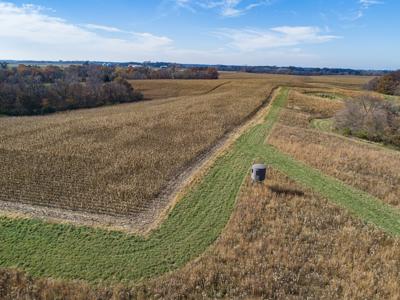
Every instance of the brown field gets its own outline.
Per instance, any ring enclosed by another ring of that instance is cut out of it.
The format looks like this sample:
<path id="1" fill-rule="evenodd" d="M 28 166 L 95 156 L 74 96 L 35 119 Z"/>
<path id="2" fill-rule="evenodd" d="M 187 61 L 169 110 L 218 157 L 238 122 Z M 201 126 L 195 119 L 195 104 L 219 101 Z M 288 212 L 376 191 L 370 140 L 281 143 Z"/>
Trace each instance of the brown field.
<path id="1" fill-rule="evenodd" d="M 0 119 L 0 200 L 95 213 L 132 216 L 139 211 L 152 207 L 152 202 L 165 189 L 166 185 L 213 145 L 225 134 L 240 124 L 252 113 L 261 106 L 273 87 L 271 79 L 233 80 L 227 81 L 222 79 L 213 81 L 170 81 L 170 87 L 166 81 L 153 80 L 144 82 L 138 82 L 138 86 L 156 100 L 55 114 L 50 116 L 12 118 L 6 117 Z M 158 86 L 167 99 L 158 99 Z"/>
<path id="2" fill-rule="evenodd" d="M 228 80 L 133 80 L 129 82 L 134 86 L 134 88 L 143 93 L 146 99 L 151 100 L 162 99 L 174 97 L 189 96 L 194 96 L 207 94 L 211 93 L 215 90 L 224 85 L 231 82 Z"/>
<path id="3" fill-rule="evenodd" d="M 288 75 L 262 74 L 240 73 L 221 73 L 220 79 L 268 79 L 269 81 L 278 82 L 282 85 L 304 86 L 307 87 L 319 88 L 324 87 L 330 89 L 333 87 L 347 89 L 351 89 L 360 90 L 362 86 L 373 78 L 369 76 L 302 76 Z"/>
<path id="4" fill-rule="evenodd" d="M 166 189 L 189 166 L 193 166 L 200 155 L 204 154 L 225 135 L 241 124 L 250 115 L 261 106 L 274 86 L 285 85 L 309 87 L 309 82 L 327 82 L 331 77 L 310 77 L 232 73 L 222 73 L 220 80 L 143 80 L 131 81 L 135 88 L 143 92 L 147 101 L 137 103 L 59 113 L 48 116 L 12 118 L 6 117 L 0 119 L 0 200 L 9 205 L 24 204 L 71 210 L 87 213 L 95 213 L 120 216 L 132 216 L 145 210 L 153 210 L 158 198 L 165 197 Z M 340 86 L 347 82 L 360 87 L 367 78 L 338 78 L 331 84 Z M 55 212 L 58 216 L 64 212 Z"/>
<path id="5" fill-rule="evenodd" d="M 396 299 L 400 292 L 400 249 L 399 240 L 389 236 L 372 226 L 367 225 L 351 216 L 344 210 L 333 205 L 312 192 L 297 185 L 278 172 L 272 171 L 267 184 L 253 185 L 248 179 L 243 187 L 242 194 L 234 213 L 224 233 L 213 247 L 200 258 L 177 271 L 133 287 L 100 287 L 94 288 L 84 283 L 64 282 L 46 279 L 35 280 L 15 270 L 3 270 L 0 274 L 0 290 L 11 299 L 17 298 L 30 299 L 139 299 L 156 298 L 173 299 L 222 298 L 318 299 Z"/>
<path id="6" fill-rule="evenodd" d="M 353 186 L 365 191 L 394 206 L 400 208 L 400 152 L 387 149 L 366 142 L 358 141 L 333 134 L 329 134 L 310 128 L 309 121 L 314 118 L 325 117 L 331 117 L 342 106 L 341 102 L 328 100 L 302 94 L 297 91 L 292 91 L 288 103 L 288 108 L 282 113 L 280 120 L 268 141 L 283 152 L 316 168 Z M 346 95 L 353 96 L 359 93 L 350 91 Z"/>

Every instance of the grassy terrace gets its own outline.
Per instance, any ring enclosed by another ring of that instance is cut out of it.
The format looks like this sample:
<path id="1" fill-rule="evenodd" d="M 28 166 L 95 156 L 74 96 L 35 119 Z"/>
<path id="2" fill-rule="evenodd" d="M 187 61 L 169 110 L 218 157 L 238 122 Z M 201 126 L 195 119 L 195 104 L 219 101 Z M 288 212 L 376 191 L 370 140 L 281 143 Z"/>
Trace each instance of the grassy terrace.
<path id="1" fill-rule="evenodd" d="M 175 269 L 202 253 L 216 240 L 228 221 L 235 205 L 235 201 L 244 177 L 248 175 L 249 167 L 254 160 L 260 159 L 304 185 L 311 187 L 329 199 L 348 209 L 357 216 L 380 227 L 384 230 L 395 235 L 400 235 L 400 216 L 399 212 L 383 204 L 368 194 L 361 192 L 296 161 L 272 147 L 265 144 L 265 140 L 271 131 L 287 98 L 288 90 L 284 88 L 272 104 L 264 123 L 255 126 L 240 137 L 229 152 L 220 157 L 198 185 L 193 188 L 174 208 L 162 225 L 147 238 L 131 236 L 118 232 L 111 232 L 89 228 L 58 224 L 50 224 L 35 220 L 0 218 L 0 267 L 20 267 L 35 276 L 46 276 L 75 279 L 83 279 L 93 282 L 137 281 Z"/>

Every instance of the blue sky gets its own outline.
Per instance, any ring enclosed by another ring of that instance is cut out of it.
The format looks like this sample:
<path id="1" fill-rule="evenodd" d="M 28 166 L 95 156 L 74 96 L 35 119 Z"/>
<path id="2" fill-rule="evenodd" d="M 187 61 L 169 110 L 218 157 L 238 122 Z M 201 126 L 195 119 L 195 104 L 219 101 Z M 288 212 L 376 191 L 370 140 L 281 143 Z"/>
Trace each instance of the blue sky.
<path id="1" fill-rule="evenodd" d="M 207 63 L 265 65 L 287 65 L 325 67 L 345 67 L 369 69 L 400 69 L 400 37 L 398 31 L 400 27 L 400 1 L 396 0 L 305 0 L 301 1 L 287 0 L 133 0 L 98 1 L 93 0 L 67 1 L 56 0 L 0 1 L 0 59 L 89 60 L 128 61 L 172 61 L 184 63 Z"/>

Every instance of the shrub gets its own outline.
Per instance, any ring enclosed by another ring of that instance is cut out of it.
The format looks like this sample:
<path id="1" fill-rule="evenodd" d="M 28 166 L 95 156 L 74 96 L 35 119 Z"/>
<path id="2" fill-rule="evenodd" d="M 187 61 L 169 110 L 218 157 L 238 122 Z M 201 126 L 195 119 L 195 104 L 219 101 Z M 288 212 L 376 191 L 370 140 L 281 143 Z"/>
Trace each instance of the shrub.
<path id="1" fill-rule="evenodd" d="M 378 92 L 381 93 L 391 95 L 400 95 L 400 69 L 399 71 L 393 72 L 388 74 L 381 77 L 377 77 L 373 79 L 364 86 L 365 89 Z"/>
<path id="2" fill-rule="evenodd" d="M 367 139 L 373 141 L 400 146 L 400 108 L 388 101 L 367 95 L 363 95 L 353 100 L 347 100 L 344 109 L 338 112 L 335 116 L 335 127 L 346 135 L 353 135 L 363 139 Z"/>

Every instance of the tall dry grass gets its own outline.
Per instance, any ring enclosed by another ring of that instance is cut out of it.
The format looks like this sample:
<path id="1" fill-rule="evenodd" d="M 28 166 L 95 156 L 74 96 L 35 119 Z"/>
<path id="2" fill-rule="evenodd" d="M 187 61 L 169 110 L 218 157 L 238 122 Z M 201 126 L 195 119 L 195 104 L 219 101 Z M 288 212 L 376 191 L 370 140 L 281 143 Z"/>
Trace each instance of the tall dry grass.
<path id="1" fill-rule="evenodd" d="M 344 107 L 343 103 L 341 101 L 335 100 L 324 99 L 320 97 L 309 95 L 307 95 L 296 90 L 291 90 L 288 98 L 287 107 L 295 110 L 308 113 L 314 115 L 322 117 L 330 117 L 334 115 L 338 111 Z"/>
<path id="2" fill-rule="evenodd" d="M 45 279 L 35 280 L 15 271 L 2 271 L 0 277 L 0 291 L 5 299 L 123 299 L 145 299 L 152 298 L 175 299 L 219 298 L 318 299 L 395 299 L 400 293 L 400 241 L 352 217 L 345 211 L 331 204 L 310 191 L 302 188 L 277 172 L 271 171 L 267 183 L 254 185 L 247 179 L 235 212 L 224 233 L 212 248 L 197 260 L 177 271 L 130 288 L 121 286 L 113 288 L 101 287 L 93 289 L 83 283 L 70 283 Z"/>
<path id="3" fill-rule="evenodd" d="M 349 140 L 336 136 L 330 135 L 314 130 L 278 125 L 269 139 L 269 143 L 298 160 L 300 160 L 316 168 L 327 174 L 337 178 L 348 184 L 365 191 L 377 197 L 383 201 L 396 207 L 400 208 L 400 152 L 388 151 L 370 145 Z"/>
<path id="4" fill-rule="evenodd" d="M 281 116 L 278 124 L 268 141 L 280 150 L 318 169 L 327 174 L 337 178 L 348 184 L 365 191 L 396 207 L 400 207 L 400 152 L 385 150 L 384 148 L 315 130 L 310 128 L 309 121 L 314 118 L 323 116 L 330 117 L 340 110 L 342 103 L 337 101 L 332 101 L 304 94 L 297 91 L 292 91 L 288 103 L 289 109 L 285 109 Z"/>

